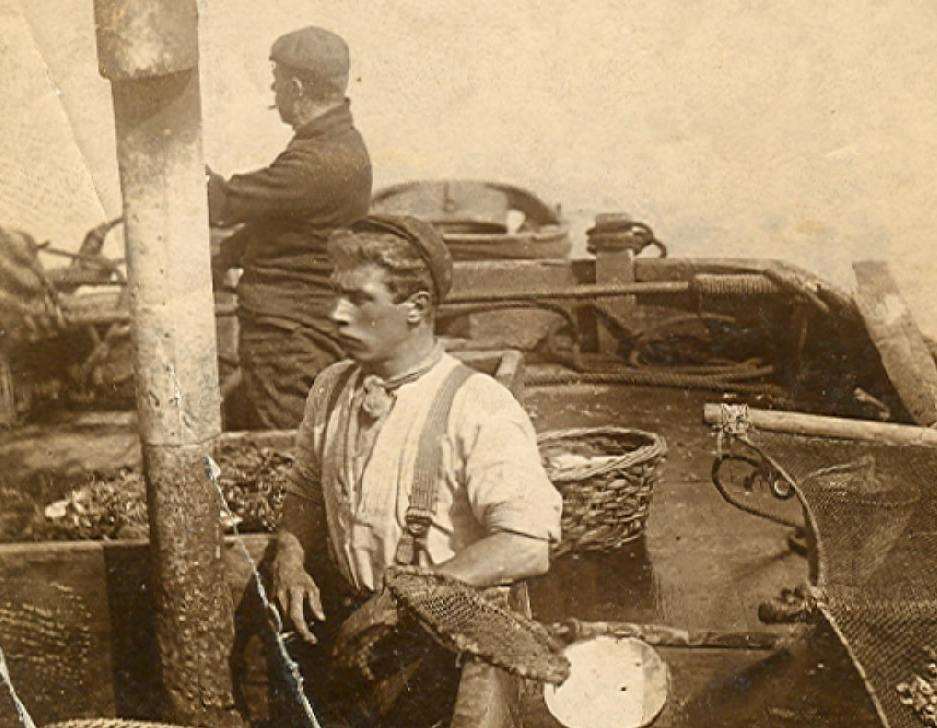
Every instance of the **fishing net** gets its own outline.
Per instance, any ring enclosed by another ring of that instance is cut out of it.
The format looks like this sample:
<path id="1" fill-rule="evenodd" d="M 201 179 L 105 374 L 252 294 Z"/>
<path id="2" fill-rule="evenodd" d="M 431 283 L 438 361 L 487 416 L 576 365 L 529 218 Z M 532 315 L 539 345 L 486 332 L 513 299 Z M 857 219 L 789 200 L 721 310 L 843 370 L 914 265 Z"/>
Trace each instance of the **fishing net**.
<path id="1" fill-rule="evenodd" d="M 399 623 L 376 625 L 349 641 L 345 653 L 338 656 L 341 664 L 357 666 L 373 673 L 373 666 L 388 649 L 388 644 L 395 644 L 402 637 L 415 644 L 414 635 L 408 632 L 413 626 L 450 651 L 474 656 L 524 678 L 551 683 L 562 683 L 569 674 L 569 661 L 560 654 L 561 645 L 551 637 L 544 626 L 525 617 L 510 607 L 506 594 L 500 590 L 481 590 L 454 579 L 427 572 L 417 567 L 393 567 L 386 577 L 386 587 L 395 600 L 400 614 Z"/>
<path id="2" fill-rule="evenodd" d="M 748 453 L 757 452 L 762 463 L 770 461 L 777 491 L 792 483 L 803 508 L 806 520 L 812 598 L 842 642 L 864 682 L 882 724 L 888 728 L 914 728 L 937 725 L 937 503 L 937 448 L 778 433 L 753 428 L 737 411 L 724 418 L 720 440 L 741 443 Z"/>

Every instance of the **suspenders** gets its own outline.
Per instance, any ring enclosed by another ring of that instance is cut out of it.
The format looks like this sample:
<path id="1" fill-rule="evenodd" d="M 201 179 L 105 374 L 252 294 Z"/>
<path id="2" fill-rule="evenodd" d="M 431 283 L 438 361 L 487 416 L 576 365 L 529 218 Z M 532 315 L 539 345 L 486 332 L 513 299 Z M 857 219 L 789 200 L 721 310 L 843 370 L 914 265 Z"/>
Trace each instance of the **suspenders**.
<path id="1" fill-rule="evenodd" d="M 395 561 L 398 565 L 412 565 L 418 563 L 420 553 L 425 550 L 426 539 L 437 505 L 438 480 L 442 462 L 441 443 L 446 434 L 449 416 L 456 393 L 466 380 L 477 372 L 466 365 L 458 363 L 447 376 L 430 407 L 426 420 L 420 434 L 408 509 L 405 515 L 405 530 L 396 548 Z M 327 417 L 331 417 L 342 394 L 358 367 L 350 366 L 338 375 L 327 398 Z"/>
<path id="2" fill-rule="evenodd" d="M 405 515 L 406 527 L 396 549 L 395 560 L 398 565 L 412 565 L 417 563 L 421 552 L 425 549 L 426 539 L 437 505 L 438 480 L 442 461 L 441 441 L 446 434 L 449 416 L 454 398 L 459 388 L 476 371 L 459 363 L 449 374 L 430 407 L 427 418 L 420 435 L 408 508 Z"/>

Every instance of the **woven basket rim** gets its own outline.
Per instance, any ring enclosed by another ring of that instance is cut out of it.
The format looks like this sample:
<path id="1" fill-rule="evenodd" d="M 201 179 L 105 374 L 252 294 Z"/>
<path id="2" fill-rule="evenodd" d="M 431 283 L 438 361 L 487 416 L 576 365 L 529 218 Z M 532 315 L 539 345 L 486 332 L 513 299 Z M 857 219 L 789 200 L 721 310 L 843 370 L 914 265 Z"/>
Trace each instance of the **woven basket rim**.
<path id="1" fill-rule="evenodd" d="M 632 467 L 636 465 L 660 459 L 667 453 L 666 441 L 661 435 L 643 430 L 613 426 L 566 428 L 540 433 L 537 438 L 538 446 L 556 443 L 566 440 L 579 440 L 595 435 L 616 436 L 621 438 L 633 436 L 648 442 L 620 456 L 608 455 L 598 456 L 592 465 L 588 465 L 550 470 L 548 474 L 552 482 L 565 482 L 583 480 L 601 474 Z"/>

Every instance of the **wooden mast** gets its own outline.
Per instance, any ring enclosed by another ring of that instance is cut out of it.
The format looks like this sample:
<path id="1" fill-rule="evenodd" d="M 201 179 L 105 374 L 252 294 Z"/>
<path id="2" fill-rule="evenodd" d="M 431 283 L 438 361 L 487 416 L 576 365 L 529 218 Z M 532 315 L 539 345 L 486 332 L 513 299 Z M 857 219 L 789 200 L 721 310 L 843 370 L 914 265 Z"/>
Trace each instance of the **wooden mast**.
<path id="1" fill-rule="evenodd" d="M 221 427 L 201 123 L 196 0 L 95 0 L 95 20 L 100 73 L 112 83 L 118 161 L 123 201 L 138 410 L 149 509 L 151 581 L 166 719 L 188 725 L 228 727 L 244 725 L 234 706 L 229 659 L 233 637 L 233 610 L 223 573 L 218 497 L 206 473 L 206 457 Z"/>

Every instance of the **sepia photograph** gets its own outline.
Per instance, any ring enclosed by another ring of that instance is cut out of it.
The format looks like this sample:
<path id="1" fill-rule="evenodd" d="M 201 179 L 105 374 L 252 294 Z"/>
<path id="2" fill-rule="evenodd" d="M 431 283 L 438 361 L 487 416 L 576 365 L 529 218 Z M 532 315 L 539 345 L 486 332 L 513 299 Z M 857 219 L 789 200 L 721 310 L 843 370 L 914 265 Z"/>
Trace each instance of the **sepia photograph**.
<path id="1" fill-rule="evenodd" d="M 421 2 L 414 0 L 0 0 L 0 579 L 0 728 L 937 728 L 937 93 L 937 6 L 927 0 L 737 0 Z"/>

